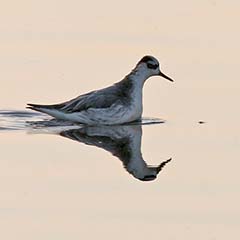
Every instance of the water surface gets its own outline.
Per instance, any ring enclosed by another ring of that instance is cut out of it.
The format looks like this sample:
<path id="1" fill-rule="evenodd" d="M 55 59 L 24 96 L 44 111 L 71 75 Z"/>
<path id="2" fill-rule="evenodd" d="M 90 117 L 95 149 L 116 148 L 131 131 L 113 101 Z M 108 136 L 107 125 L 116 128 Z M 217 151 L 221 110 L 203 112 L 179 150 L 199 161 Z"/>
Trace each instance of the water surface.
<path id="1" fill-rule="evenodd" d="M 221 139 L 210 122 L 203 124 L 195 123 L 178 126 L 182 131 L 176 131 L 176 125 L 169 123 L 152 119 L 153 125 L 148 117 L 146 125 L 138 124 L 117 126 L 89 127 L 61 121 L 53 120 L 46 115 L 27 111 L 4 111 L 0 112 L 1 126 L 1 170 L 2 182 L 1 215 L 9 220 L 2 222 L 5 227 L 16 226 L 23 226 L 18 230 L 24 237 L 30 233 L 22 229 L 26 223 L 31 225 L 31 232 L 32 237 L 37 232 L 44 236 L 67 236 L 73 234 L 71 230 L 75 229 L 74 234 L 85 235 L 94 238 L 96 234 L 87 232 L 93 228 L 103 235 L 112 234 L 119 231 L 119 226 L 124 226 L 127 232 L 132 232 L 148 234 L 152 226 L 163 228 L 166 235 L 176 236 L 169 229 L 173 228 L 180 232 L 186 231 L 190 234 L 200 229 L 207 231 L 213 235 L 219 232 L 218 226 L 223 226 L 230 229 L 238 228 L 239 218 L 238 206 L 239 194 L 238 162 L 239 144 L 238 136 L 226 136 Z M 144 230 L 129 230 L 130 225 Z M 11 238 L 16 237 L 15 233 L 11 233 Z M 150 236 L 155 237 L 152 232 Z"/>
<path id="2" fill-rule="evenodd" d="M 240 75 L 239 71 L 240 35 L 238 27 L 240 1 L 213 0 L 193 1 L 117 1 L 103 0 L 98 2 L 66 1 L 23 1 L 6 1 L 1 5 L 0 24 L 0 68 L 0 112 L 0 215 L 1 237 L 8 240 L 23 239 L 27 240 L 58 239 L 158 239 L 239 239 L 240 213 L 239 167 L 240 143 L 240 113 L 238 105 L 240 101 Z M 115 127 L 106 129 L 90 128 L 51 120 L 48 116 L 25 110 L 26 103 L 48 104 L 62 102 L 86 92 L 108 86 L 123 78 L 145 54 L 151 54 L 160 60 L 162 71 L 175 80 L 174 84 L 157 77 L 149 78 L 144 87 L 144 116 L 163 119 L 164 123 Z"/>

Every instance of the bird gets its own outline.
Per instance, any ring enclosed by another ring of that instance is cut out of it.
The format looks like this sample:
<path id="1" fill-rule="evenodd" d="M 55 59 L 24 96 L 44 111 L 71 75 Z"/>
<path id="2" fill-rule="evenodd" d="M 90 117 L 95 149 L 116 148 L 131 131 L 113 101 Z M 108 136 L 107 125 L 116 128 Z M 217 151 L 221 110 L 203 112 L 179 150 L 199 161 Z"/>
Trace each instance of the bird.
<path id="1" fill-rule="evenodd" d="M 143 87 L 145 82 L 149 77 L 156 76 L 160 76 L 172 82 L 174 80 L 161 72 L 159 62 L 154 56 L 147 55 L 140 59 L 133 70 L 120 81 L 108 87 L 83 94 L 77 97 L 65 102 L 57 104 L 47 105 L 33 104 L 29 103 L 27 108 L 47 114 L 57 119 L 64 120 L 87 125 L 119 125 L 140 120 L 141 120 L 143 110 L 142 97 Z"/>
<path id="2" fill-rule="evenodd" d="M 57 133 L 59 135 L 78 142 L 83 143 L 87 145 L 97 147 L 105 150 L 109 152 L 114 156 L 118 158 L 122 163 L 125 170 L 135 178 L 141 181 L 150 181 L 155 180 L 160 172 L 162 171 L 166 164 L 170 162 L 172 158 L 166 160 L 155 166 L 147 164 L 143 158 L 141 150 L 142 136 L 142 125 L 101 126 L 88 126 L 84 125 L 83 127 L 74 129 L 64 130 Z M 111 170 L 107 169 L 108 173 Z"/>

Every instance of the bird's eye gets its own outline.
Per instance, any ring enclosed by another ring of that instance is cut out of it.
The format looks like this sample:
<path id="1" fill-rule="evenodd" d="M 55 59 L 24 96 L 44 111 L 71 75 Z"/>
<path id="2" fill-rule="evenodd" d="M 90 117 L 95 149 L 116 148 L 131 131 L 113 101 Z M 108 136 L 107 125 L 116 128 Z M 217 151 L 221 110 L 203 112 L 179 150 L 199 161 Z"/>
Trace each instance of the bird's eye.
<path id="1" fill-rule="evenodd" d="M 151 69 L 157 69 L 158 67 L 158 65 L 156 64 L 147 63 L 147 67 Z"/>

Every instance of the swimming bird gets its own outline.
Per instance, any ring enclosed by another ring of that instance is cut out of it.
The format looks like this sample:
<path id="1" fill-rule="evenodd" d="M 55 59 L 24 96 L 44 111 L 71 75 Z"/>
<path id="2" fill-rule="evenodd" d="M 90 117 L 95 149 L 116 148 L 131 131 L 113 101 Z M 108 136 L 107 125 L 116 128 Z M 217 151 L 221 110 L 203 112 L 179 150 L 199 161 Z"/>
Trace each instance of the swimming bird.
<path id="1" fill-rule="evenodd" d="M 135 68 L 122 80 L 109 87 L 87 93 L 79 96 L 69 101 L 57 104 L 50 105 L 28 104 L 28 108 L 45 113 L 55 118 L 89 125 L 117 125 L 135 121 L 141 119 L 143 109 L 142 100 L 142 91 L 144 83 L 150 76 L 160 76 L 173 82 L 173 80 L 161 72 L 158 60 L 152 56 L 144 56 L 137 64 Z"/>
<path id="2" fill-rule="evenodd" d="M 142 134 L 142 125 L 122 125 L 120 126 L 84 126 L 80 128 L 61 131 L 58 133 L 59 135 L 85 144 L 90 146 L 94 146 L 105 150 L 111 153 L 118 158 L 122 162 L 123 166 L 127 172 L 137 179 L 144 181 L 150 181 L 155 180 L 160 172 L 165 166 L 168 163 L 173 159 L 171 158 L 166 160 L 155 166 L 149 165 L 144 160 L 141 152 Z M 109 169 L 106 171 L 110 171 Z"/>

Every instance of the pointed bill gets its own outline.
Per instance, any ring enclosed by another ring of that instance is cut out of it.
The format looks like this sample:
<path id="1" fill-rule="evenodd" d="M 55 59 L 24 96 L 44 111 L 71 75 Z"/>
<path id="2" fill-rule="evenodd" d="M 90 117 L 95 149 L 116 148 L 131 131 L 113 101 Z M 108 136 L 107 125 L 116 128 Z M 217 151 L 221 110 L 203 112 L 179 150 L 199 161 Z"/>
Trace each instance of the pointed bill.
<path id="1" fill-rule="evenodd" d="M 174 82 L 174 80 L 169 77 L 168 76 L 164 74 L 160 71 L 159 73 L 159 77 L 160 76 L 172 82 Z"/>

